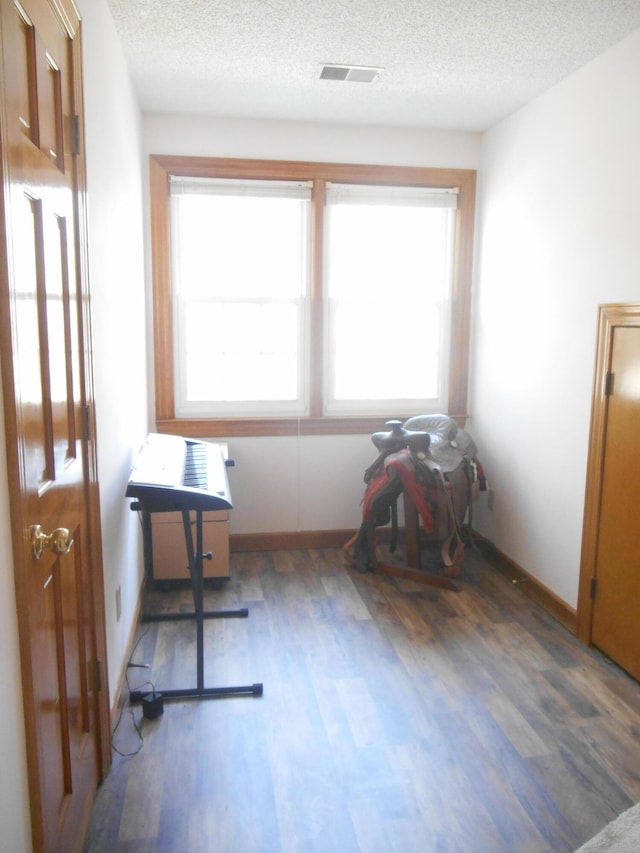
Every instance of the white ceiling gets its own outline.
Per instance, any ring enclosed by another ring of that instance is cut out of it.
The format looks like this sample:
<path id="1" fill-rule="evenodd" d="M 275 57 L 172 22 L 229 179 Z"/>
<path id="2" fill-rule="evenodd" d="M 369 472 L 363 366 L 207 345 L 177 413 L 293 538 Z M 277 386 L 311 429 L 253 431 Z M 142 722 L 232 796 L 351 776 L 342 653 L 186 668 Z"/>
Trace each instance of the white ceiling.
<path id="1" fill-rule="evenodd" d="M 482 131 L 550 87 L 640 27 L 640 0 L 108 0 L 143 111 Z M 322 63 L 380 66 L 385 70 L 373 84 L 318 79 Z"/>

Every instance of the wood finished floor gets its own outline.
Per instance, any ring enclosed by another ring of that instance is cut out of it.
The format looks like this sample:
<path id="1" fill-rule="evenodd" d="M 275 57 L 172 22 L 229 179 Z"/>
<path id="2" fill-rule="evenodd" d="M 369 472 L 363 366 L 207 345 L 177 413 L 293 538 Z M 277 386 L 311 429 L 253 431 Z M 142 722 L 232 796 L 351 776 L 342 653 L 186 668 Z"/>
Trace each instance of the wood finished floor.
<path id="1" fill-rule="evenodd" d="M 98 791 L 84 853 L 240 853 L 388 851 L 431 853 L 539 853 L 572 851 L 640 798 L 640 686 L 594 649 L 587 648 L 473 551 L 467 551 L 458 593 L 373 575 L 360 575 L 345 567 L 339 550 L 232 554 L 232 577 L 223 590 L 206 592 L 208 608 L 249 607 L 249 619 L 210 620 L 206 622 L 205 686 L 264 682 L 264 696 L 166 702 L 162 718 L 142 721 L 143 747 L 135 757 L 115 756 L 109 776 Z M 196 684 L 193 622 L 144 624 L 134 660 L 152 663 L 152 670 L 129 670 L 132 688 L 149 678 L 159 690 Z M 189 592 L 147 595 L 147 608 L 191 608 Z M 114 742 L 123 753 L 137 748 L 137 737 L 126 705 Z"/>

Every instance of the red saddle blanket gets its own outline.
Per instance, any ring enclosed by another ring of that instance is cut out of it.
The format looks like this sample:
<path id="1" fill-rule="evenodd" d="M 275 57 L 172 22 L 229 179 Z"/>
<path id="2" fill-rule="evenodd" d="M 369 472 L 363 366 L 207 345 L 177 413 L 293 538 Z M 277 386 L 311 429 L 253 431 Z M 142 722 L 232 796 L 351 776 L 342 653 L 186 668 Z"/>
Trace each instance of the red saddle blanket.
<path id="1" fill-rule="evenodd" d="M 425 533 L 430 534 L 435 532 L 438 512 L 438 495 L 442 487 L 436 474 L 425 465 L 414 461 L 409 450 L 405 448 L 386 457 L 367 485 L 363 503 L 363 522 L 373 522 L 376 526 L 386 523 L 386 507 L 404 490 L 411 497 L 421 518 Z"/>

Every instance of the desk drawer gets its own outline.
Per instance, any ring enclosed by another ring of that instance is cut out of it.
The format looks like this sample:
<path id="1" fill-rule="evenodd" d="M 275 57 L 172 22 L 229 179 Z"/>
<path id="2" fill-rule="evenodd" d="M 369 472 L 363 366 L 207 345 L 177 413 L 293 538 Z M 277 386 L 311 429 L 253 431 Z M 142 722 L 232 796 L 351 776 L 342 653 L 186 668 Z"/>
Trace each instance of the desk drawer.
<path id="1" fill-rule="evenodd" d="M 188 579 L 189 575 L 187 568 L 188 563 L 182 518 L 181 513 L 151 513 L 153 580 Z M 212 552 L 212 560 L 203 560 L 203 578 L 229 578 L 229 544 L 228 511 L 203 512 L 203 550 Z M 192 514 L 192 530 L 195 549 L 196 545 L 195 515 Z"/>

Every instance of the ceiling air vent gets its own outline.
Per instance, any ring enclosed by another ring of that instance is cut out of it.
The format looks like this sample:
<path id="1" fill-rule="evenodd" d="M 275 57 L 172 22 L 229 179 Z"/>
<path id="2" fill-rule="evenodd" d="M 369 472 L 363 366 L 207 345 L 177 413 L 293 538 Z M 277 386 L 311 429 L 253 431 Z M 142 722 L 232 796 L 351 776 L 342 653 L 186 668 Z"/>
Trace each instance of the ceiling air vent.
<path id="1" fill-rule="evenodd" d="M 374 67 L 349 65 L 325 64 L 321 66 L 320 79 L 327 80 L 358 82 L 363 82 L 370 83 L 375 81 L 383 69 Z"/>

